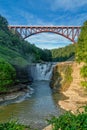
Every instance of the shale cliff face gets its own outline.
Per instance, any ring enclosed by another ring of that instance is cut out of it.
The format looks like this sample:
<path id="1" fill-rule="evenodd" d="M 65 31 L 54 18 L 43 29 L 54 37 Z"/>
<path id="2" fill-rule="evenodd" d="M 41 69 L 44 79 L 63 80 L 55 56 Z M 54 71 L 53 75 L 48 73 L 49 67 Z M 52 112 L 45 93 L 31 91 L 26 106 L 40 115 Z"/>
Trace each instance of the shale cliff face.
<path id="1" fill-rule="evenodd" d="M 59 63 L 53 68 L 53 72 L 51 80 L 50 85 L 52 89 L 66 91 L 70 85 L 70 84 L 72 81 L 72 75 L 71 77 L 72 71 L 72 62 L 61 62 L 63 63 Z"/>
<path id="2" fill-rule="evenodd" d="M 82 106 L 84 103 L 84 106 L 87 102 L 87 90 L 83 89 L 85 88 L 81 86 L 81 81 L 85 80 L 81 77 L 80 72 L 80 70 L 84 64 L 85 63 L 81 63 L 79 64 L 75 62 L 64 62 L 63 64 L 63 62 L 58 64 L 54 67 L 53 71 L 53 75 L 51 80 L 51 84 L 50 82 L 52 88 L 58 90 L 62 91 L 61 92 L 66 98 L 63 100 L 58 101 L 58 103 L 62 108 L 66 110 L 70 110 L 74 112 L 78 109 L 78 107 Z"/>
<path id="3" fill-rule="evenodd" d="M 74 62 L 72 66 L 72 71 L 73 69 L 72 76 L 73 80 L 70 85 L 68 89 L 66 90 L 68 91 L 63 92 L 63 95 L 67 97 L 68 97 L 68 98 L 64 100 L 60 100 L 58 103 L 62 108 L 66 110 L 70 110 L 74 112 L 76 112 L 76 110 L 80 107 L 85 105 L 86 103 L 87 105 L 87 90 L 83 87 L 81 85 L 81 81 L 85 81 L 84 80 L 81 76 L 80 74 L 80 70 L 84 64 L 85 63 L 81 63 L 79 64 L 75 62 Z"/>

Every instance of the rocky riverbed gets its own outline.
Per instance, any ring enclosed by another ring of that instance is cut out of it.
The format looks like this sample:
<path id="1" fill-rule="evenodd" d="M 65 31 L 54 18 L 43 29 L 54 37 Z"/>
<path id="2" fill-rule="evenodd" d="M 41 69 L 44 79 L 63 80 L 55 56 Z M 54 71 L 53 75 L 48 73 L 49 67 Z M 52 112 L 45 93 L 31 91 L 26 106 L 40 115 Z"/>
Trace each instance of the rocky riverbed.
<path id="1" fill-rule="evenodd" d="M 25 98 L 30 97 L 33 92 L 33 90 L 29 85 L 23 84 L 19 84 L 17 85 L 10 90 L 10 91 L 6 93 L 4 92 L 0 94 L 0 106 L 9 104 L 17 102 L 20 102 L 24 100 Z"/>

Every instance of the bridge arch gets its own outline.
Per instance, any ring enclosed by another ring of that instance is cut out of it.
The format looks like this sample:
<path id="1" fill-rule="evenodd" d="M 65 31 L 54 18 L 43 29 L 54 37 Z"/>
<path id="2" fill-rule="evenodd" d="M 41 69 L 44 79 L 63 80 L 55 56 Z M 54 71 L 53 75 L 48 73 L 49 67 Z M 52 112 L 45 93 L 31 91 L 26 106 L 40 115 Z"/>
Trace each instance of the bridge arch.
<path id="1" fill-rule="evenodd" d="M 41 31 L 41 32 L 32 33 L 32 34 L 25 37 L 24 39 L 25 39 L 33 35 L 43 33 L 52 33 L 60 35 L 66 38 L 72 42 L 75 43 L 75 41 L 71 38 L 66 36 L 66 35 L 56 32 L 48 31 L 50 32 L 45 31 Z"/>

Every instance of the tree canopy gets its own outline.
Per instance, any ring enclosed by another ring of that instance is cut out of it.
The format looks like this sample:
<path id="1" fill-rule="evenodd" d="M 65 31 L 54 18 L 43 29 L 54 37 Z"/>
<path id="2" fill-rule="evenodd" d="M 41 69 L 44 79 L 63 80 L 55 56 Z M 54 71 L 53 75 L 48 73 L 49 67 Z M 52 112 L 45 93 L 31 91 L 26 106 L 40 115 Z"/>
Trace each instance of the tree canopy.
<path id="1" fill-rule="evenodd" d="M 68 60 L 68 58 L 69 60 L 72 56 L 74 60 L 75 50 L 76 46 L 75 48 L 76 45 L 75 44 L 71 44 L 65 47 L 54 49 L 51 50 L 52 56 L 53 61 L 59 61 L 59 62 Z"/>
<path id="2" fill-rule="evenodd" d="M 82 62 L 82 61 L 87 63 L 87 21 L 85 21 L 81 29 L 81 32 L 79 37 L 78 40 L 77 48 L 76 53 L 76 57 L 77 61 Z"/>
<path id="3" fill-rule="evenodd" d="M 4 91 L 4 92 L 8 90 L 8 86 L 10 86 L 14 84 L 16 76 L 16 72 L 13 66 L 7 62 L 3 59 L 0 58 L 0 92 L 3 91 Z"/>

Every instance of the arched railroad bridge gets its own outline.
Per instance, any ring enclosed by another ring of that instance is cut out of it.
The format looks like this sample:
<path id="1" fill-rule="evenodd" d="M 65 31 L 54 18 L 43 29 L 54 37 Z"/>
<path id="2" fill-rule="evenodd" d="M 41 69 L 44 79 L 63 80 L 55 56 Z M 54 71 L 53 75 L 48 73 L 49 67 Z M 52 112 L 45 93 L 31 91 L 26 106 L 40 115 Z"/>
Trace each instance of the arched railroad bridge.
<path id="1" fill-rule="evenodd" d="M 17 32 L 21 35 L 23 39 L 25 39 L 31 36 L 32 35 L 33 35 L 44 32 L 48 32 L 55 33 L 64 37 L 68 39 L 74 43 L 75 43 L 77 38 L 78 38 L 79 34 L 80 34 L 81 26 L 24 26 L 18 25 L 20 26 L 16 25 L 12 26 L 14 25 L 12 25 L 7 27 L 10 27 L 8 28 Z"/>

